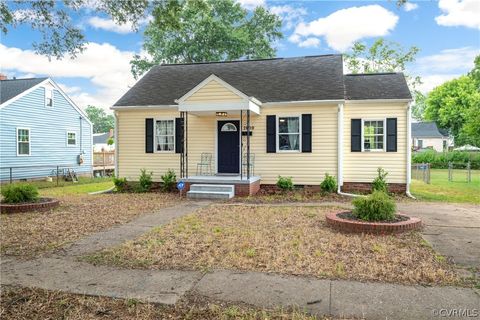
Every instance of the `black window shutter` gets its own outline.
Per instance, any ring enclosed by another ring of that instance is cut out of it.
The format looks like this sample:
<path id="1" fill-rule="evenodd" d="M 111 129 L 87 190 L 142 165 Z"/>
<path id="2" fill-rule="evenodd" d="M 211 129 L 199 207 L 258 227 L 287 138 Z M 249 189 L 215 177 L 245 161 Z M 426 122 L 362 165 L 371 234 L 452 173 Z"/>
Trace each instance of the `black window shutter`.
<path id="1" fill-rule="evenodd" d="M 386 125 L 387 140 L 386 143 L 386 151 L 389 152 L 397 152 L 397 118 L 387 118 Z"/>
<path id="2" fill-rule="evenodd" d="M 361 152 L 361 119 L 351 119 L 351 152 Z"/>
<path id="3" fill-rule="evenodd" d="M 154 151 L 154 119 L 152 118 L 146 118 L 145 121 L 145 152 L 148 153 L 153 153 Z"/>
<path id="4" fill-rule="evenodd" d="M 310 114 L 302 114 L 302 152 L 312 152 L 312 115 Z"/>
<path id="5" fill-rule="evenodd" d="M 175 153 L 182 153 L 184 145 L 183 141 L 184 137 L 184 119 L 180 118 L 175 118 Z"/>
<path id="6" fill-rule="evenodd" d="M 266 152 L 269 153 L 275 153 L 276 151 L 276 116 L 274 115 L 267 115 L 266 120 L 266 140 L 267 148 Z"/>

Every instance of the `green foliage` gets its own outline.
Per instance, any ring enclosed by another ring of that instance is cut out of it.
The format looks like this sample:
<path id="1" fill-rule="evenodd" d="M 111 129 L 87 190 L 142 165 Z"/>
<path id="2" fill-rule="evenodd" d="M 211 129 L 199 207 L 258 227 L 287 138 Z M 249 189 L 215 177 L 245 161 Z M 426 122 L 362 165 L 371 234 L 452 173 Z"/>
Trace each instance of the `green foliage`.
<path id="1" fill-rule="evenodd" d="M 480 55 L 477 55 L 474 60 L 474 67 L 469 74 L 469 75 L 475 82 L 478 89 L 480 90 Z"/>
<path id="2" fill-rule="evenodd" d="M 447 152 L 437 152 L 434 150 L 427 150 L 422 152 L 417 152 L 412 155 L 412 163 L 430 163 L 431 168 L 446 169 L 448 168 L 448 163 L 450 162 L 464 164 L 471 163 L 471 169 L 480 169 L 480 153 L 476 152 L 455 151 Z"/>
<path id="3" fill-rule="evenodd" d="M 176 181 L 176 175 L 174 171 L 175 170 L 170 169 L 169 168 L 165 174 L 161 176 L 162 184 L 162 190 L 166 192 L 171 192 L 175 189 Z"/>
<path id="4" fill-rule="evenodd" d="M 294 189 L 294 185 L 292 181 L 292 177 L 285 177 L 279 176 L 276 184 L 280 189 L 285 191 L 289 191 Z"/>
<path id="5" fill-rule="evenodd" d="M 113 177 L 113 182 L 115 186 L 116 191 L 119 192 L 123 192 L 127 191 L 128 185 L 127 180 L 124 176 L 124 178 L 117 177 Z"/>
<path id="6" fill-rule="evenodd" d="M 85 111 L 89 119 L 93 125 L 93 133 L 100 133 L 109 132 L 113 128 L 115 124 L 115 120 L 113 115 L 107 115 L 104 109 L 98 107 L 92 106 L 88 106 Z"/>
<path id="7" fill-rule="evenodd" d="M 395 214 L 396 208 L 395 202 L 384 192 L 379 191 L 375 191 L 367 197 L 361 197 L 355 198 L 352 202 L 354 207 L 353 212 L 355 216 L 359 219 L 367 221 L 375 221 L 392 220 Z"/>
<path id="8" fill-rule="evenodd" d="M 146 192 L 150 191 L 153 182 L 152 178 L 153 172 L 148 173 L 147 174 L 146 169 L 140 169 L 141 173 L 139 179 L 139 192 Z"/>
<path id="9" fill-rule="evenodd" d="M 322 191 L 330 193 L 336 192 L 337 188 L 337 184 L 335 178 L 336 177 L 330 176 L 327 172 L 325 175 L 325 178 L 320 185 Z"/>
<path id="10" fill-rule="evenodd" d="M 448 129 L 453 134 L 456 145 L 470 144 L 480 146 L 480 92 L 475 79 L 469 76 L 462 76 L 447 82 L 433 89 L 429 94 L 426 100 L 425 118 L 436 122 L 442 128 Z"/>
<path id="11" fill-rule="evenodd" d="M 245 59 L 271 58 L 275 56 L 276 51 L 273 44 L 283 36 L 281 32 L 281 21 L 279 17 L 260 6 L 250 13 L 233 0 L 167 0 L 153 10 L 154 20 L 149 23 L 144 32 L 144 43 L 143 48 L 149 57 L 136 55 L 131 62 L 132 73 L 137 78 L 153 66 L 162 63 L 183 63 Z"/>
<path id="12" fill-rule="evenodd" d="M 373 180 L 372 185 L 372 192 L 379 191 L 386 193 L 388 193 L 388 185 L 386 181 L 386 176 L 389 174 L 382 168 L 378 168 L 377 171 L 377 177 Z"/>
<path id="13" fill-rule="evenodd" d="M 8 203 L 14 203 L 33 202 L 37 201 L 39 197 L 38 188 L 35 186 L 28 184 L 13 184 L 9 185 L 5 185 L 1 187 L 1 193 L 3 197 L 3 202 Z"/>

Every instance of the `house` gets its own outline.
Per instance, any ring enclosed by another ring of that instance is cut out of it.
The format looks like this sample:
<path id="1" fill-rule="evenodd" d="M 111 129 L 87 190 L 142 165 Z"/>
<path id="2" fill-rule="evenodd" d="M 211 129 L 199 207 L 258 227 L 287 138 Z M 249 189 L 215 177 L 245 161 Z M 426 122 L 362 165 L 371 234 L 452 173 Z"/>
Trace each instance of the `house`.
<path id="1" fill-rule="evenodd" d="M 115 148 L 114 142 L 113 144 L 109 144 L 109 140 L 113 139 L 113 129 L 112 130 L 111 128 L 109 132 L 101 133 L 94 133 L 93 136 L 93 151 L 96 152 L 101 152 L 105 151 L 108 152 L 113 151 Z"/>
<path id="2" fill-rule="evenodd" d="M 409 140 L 411 95 L 403 73 L 359 74 L 344 75 L 342 55 L 324 55 L 308 57 L 184 64 L 166 64 L 154 67 L 112 106 L 116 120 L 116 174 L 131 180 L 137 180 L 142 167 L 153 172 L 155 182 L 169 169 L 173 169 L 195 196 L 209 188 L 198 184 L 211 186 L 217 184 L 234 186 L 235 195 L 247 195 L 275 185 L 279 176 L 292 177 L 294 183 L 309 188 L 318 188 L 326 173 L 337 177 L 340 191 L 366 190 L 377 174 L 377 168 L 382 167 L 387 171 L 391 190 L 397 192 L 408 192 L 410 156 Z"/>
<path id="3" fill-rule="evenodd" d="M 419 122 L 417 123 L 412 123 L 412 145 L 415 150 L 421 149 L 430 148 L 438 152 L 441 152 L 448 149 L 453 146 L 453 137 L 450 136 L 447 131 L 438 128 L 435 122 Z"/>
<path id="4" fill-rule="evenodd" d="M 8 79 L 3 76 L 0 82 L 0 178 L 2 182 L 13 180 L 34 179 L 57 175 L 57 168 L 60 175 L 67 172 L 74 172 L 78 175 L 92 175 L 92 125 L 83 112 L 51 78 Z"/>

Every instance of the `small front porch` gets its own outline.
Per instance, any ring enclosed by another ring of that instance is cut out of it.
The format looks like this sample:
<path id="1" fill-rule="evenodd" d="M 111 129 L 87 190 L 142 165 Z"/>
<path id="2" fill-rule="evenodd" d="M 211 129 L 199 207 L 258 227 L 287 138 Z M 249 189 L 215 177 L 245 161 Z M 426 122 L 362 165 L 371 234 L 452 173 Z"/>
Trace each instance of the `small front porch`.
<path id="1" fill-rule="evenodd" d="M 234 196 L 248 196 L 253 195 L 259 191 L 260 187 L 261 177 L 259 176 L 252 176 L 248 178 L 246 176 L 234 175 L 222 175 L 202 176 L 197 175 L 182 179 L 185 183 L 184 193 L 190 191 L 191 185 L 210 185 L 214 186 L 227 185 L 232 185 L 234 188 Z"/>

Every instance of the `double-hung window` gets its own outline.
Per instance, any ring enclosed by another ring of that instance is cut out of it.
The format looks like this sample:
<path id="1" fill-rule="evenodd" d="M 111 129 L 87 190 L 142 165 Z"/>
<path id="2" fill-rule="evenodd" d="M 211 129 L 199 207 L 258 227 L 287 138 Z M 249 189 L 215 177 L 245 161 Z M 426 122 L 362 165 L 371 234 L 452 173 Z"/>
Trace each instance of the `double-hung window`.
<path id="1" fill-rule="evenodd" d="M 173 119 L 171 120 L 156 120 L 155 125 L 155 138 L 156 152 L 172 151 L 176 150 L 175 149 L 175 124 Z"/>
<path id="2" fill-rule="evenodd" d="M 363 151 L 384 151 L 385 139 L 385 120 L 363 120 Z"/>
<path id="3" fill-rule="evenodd" d="M 53 90 L 49 88 L 45 88 L 45 106 L 50 108 L 53 107 Z"/>
<path id="4" fill-rule="evenodd" d="M 30 129 L 26 128 L 17 128 L 17 155 L 22 156 L 26 156 L 30 155 Z"/>
<path id="5" fill-rule="evenodd" d="M 278 117 L 278 131 L 277 129 L 278 135 L 278 151 L 300 151 L 301 140 L 301 121 L 299 116 L 288 116 L 284 117 Z"/>
<path id="6" fill-rule="evenodd" d="M 67 131 L 67 146 L 75 146 L 76 144 L 76 132 L 72 131 Z"/>

